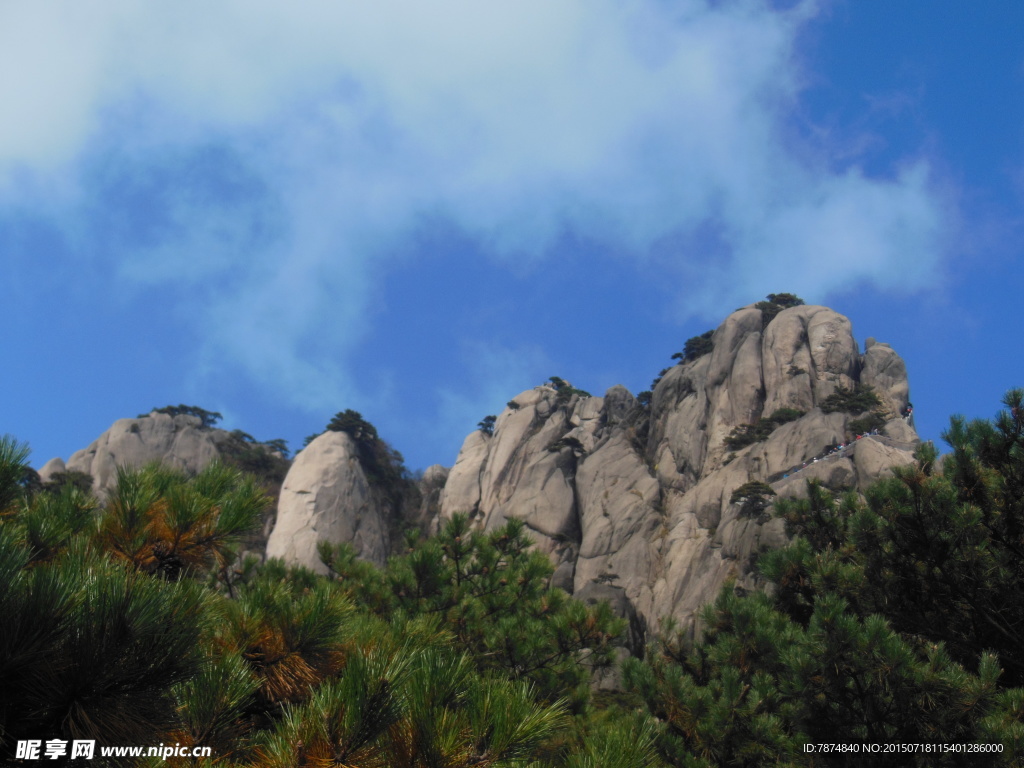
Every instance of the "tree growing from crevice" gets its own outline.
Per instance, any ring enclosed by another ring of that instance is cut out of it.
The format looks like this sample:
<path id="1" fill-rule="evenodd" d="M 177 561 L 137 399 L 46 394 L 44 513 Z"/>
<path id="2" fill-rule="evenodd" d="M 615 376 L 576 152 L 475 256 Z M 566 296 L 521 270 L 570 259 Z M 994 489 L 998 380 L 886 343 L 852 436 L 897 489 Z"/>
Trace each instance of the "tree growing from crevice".
<path id="1" fill-rule="evenodd" d="M 780 408 L 767 417 L 763 417 L 756 423 L 752 425 L 747 424 L 739 425 L 732 430 L 725 440 L 726 447 L 735 452 L 747 446 L 767 439 L 775 429 L 784 424 L 798 419 L 803 416 L 804 412 L 797 409 L 787 408 Z"/>
<path id="2" fill-rule="evenodd" d="M 762 518 L 766 509 L 770 506 L 776 493 L 768 484 L 758 481 L 751 481 L 734 490 L 730 498 L 730 504 L 740 504 L 739 516 L 758 519 L 763 522 L 767 517 Z"/>
<path id="3" fill-rule="evenodd" d="M 402 454 L 380 438 L 376 428 L 357 411 L 347 409 L 336 414 L 327 425 L 326 430 L 346 433 L 351 437 L 355 446 L 357 458 L 373 493 L 389 512 L 389 525 L 393 540 L 400 540 L 400 526 L 405 510 L 413 509 L 420 503 L 420 495 L 417 485 L 406 468 Z"/>
<path id="4" fill-rule="evenodd" d="M 574 396 L 583 397 L 592 397 L 589 392 L 574 387 L 563 379 L 557 376 L 553 376 L 548 379 L 550 384 L 556 391 L 556 405 L 563 407 L 567 406 L 570 401 Z"/>
<path id="5" fill-rule="evenodd" d="M 144 418 L 148 416 L 152 413 L 157 413 L 166 414 L 171 416 L 186 415 L 195 417 L 200 419 L 202 428 L 212 428 L 223 419 L 222 413 L 209 411 L 197 406 L 180 404 L 176 406 L 172 405 L 152 409 L 150 413 L 139 414 L 138 418 Z"/>
<path id="6" fill-rule="evenodd" d="M 858 415 L 868 412 L 874 412 L 881 408 L 882 403 L 871 386 L 856 383 L 852 389 L 840 387 L 821 402 L 820 407 L 823 412 L 828 413 L 837 412 Z"/>
<path id="7" fill-rule="evenodd" d="M 784 310 L 793 307 L 804 305 L 804 300 L 793 294 L 789 293 L 767 294 L 766 300 L 755 303 L 755 308 L 759 309 L 762 314 L 762 330 L 767 327 L 772 320 L 780 313 Z"/>
<path id="8" fill-rule="evenodd" d="M 712 352 L 714 347 L 712 339 L 714 331 L 713 329 L 691 338 L 687 340 L 682 351 L 673 354 L 671 359 L 678 360 L 682 363 L 690 362 Z"/>

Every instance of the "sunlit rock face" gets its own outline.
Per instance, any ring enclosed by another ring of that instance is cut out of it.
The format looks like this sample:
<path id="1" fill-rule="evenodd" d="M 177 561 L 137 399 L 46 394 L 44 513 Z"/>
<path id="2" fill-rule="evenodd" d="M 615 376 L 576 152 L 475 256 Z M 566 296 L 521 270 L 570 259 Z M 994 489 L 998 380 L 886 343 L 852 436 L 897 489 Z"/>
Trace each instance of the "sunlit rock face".
<path id="1" fill-rule="evenodd" d="M 228 431 L 205 425 L 199 417 L 186 414 L 171 415 L 154 411 L 142 417 L 118 420 L 86 448 L 75 452 L 66 463 L 59 458 L 51 459 L 38 471 L 42 482 L 53 481 L 60 472 L 81 472 L 93 476 L 93 494 L 102 502 L 108 498 L 116 485 L 119 467 L 138 468 L 151 464 L 158 464 L 193 476 L 216 460 L 238 467 L 239 451 L 264 451 L 279 464 L 287 464 L 287 458 L 276 448 L 252 442 L 252 438 L 244 433 Z M 261 556 L 274 521 L 276 493 L 280 474 L 258 478 L 272 500 L 264 512 L 260 526 L 246 535 L 243 541 L 244 551 Z M 272 471 L 282 471 L 278 465 Z"/>
<path id="2" fill-rule="evenodd" d="M 155 412 L 140 418 L 118 420 L 87 447 L 74 453 L 62 467 L 60 460 L 50 460 L 39 474 L 45 482 L 57 471 L 79 471 L 93 476 L 93 490 L 101 498 L 105 498 L 115 485 L 118 467 L 141 467 L 151 463 L 158 463 L 193 475 L 221 456 L 221 447 L 228 441 L 230 433 L 223 430 L 202 426 L 200 418 L 189 415 L 171 415 Z"/>
<path id="3" fill-rule="evenodd" d="M 759 552 L 786 543 L 781 520 L 745 518 L 730 500 L 733 490 L 753 479 L 769 483 L 780 496 L 806 494 L 806 480 L 814 477 L 830 487 L 862 489 L 897 466 L 911 462 L 917 435 L 901 416 L 909 394 L 905 364 L 888 345 L 871 342 L 861 355 L 848 319 L 823 306 L 800 306 L 781 311 L 765 328 L 761 311 L 752 305 L 732 313 L 713 334 L 713 352 L 666 371 L 645 407 L 622 387 L 613 387 L 602 397 L 589 397 L 548 383 L 519 394 L 498 417 L 492 436 L 478 431 L 467 437 L 441 495 L 441 520 L 463 511 L 487 531 L 514 517 L 523 521 L 541 550 L 549 554 L 557 567 L 553 583 L 578 593 L 597 583 L 623 594 L 648 628 L 664 615 L 693 626 L 699 608 L 714 598 L 728 578 L 749 589 L 762 586 L 752 564 Z M 820 404 L 839 388 L 852 389 L 858 384 L 873 386 L 888 420 L 880 435 L 855 440 L 846 450 L 823 457 L 830 447 L 848 440 L 852 415 L 822 412 Z M 775 428 L 765 439 L 735 451 L 725 445 L 732 431 L 785 408 L 804 412 L 803 416 Z"/>
<path id="4" fill-rule="evenodd" d="M 280 558 L 290 565 L 300 565 L 322 573 L 328 572 L 318 555 L 318 542 L 351 544 L 359 556 L 378 565 L 384 565 L 391 548 L 388 520 L 390 513 L 374 493 L 358 458 L 356 448 L 350 436 L 343 432 L 327 431 L 315 439 L 297 455 L 284 481 L 279 501 L 276 522 L 267 542 L 266 554 L 267 558 Z"/>

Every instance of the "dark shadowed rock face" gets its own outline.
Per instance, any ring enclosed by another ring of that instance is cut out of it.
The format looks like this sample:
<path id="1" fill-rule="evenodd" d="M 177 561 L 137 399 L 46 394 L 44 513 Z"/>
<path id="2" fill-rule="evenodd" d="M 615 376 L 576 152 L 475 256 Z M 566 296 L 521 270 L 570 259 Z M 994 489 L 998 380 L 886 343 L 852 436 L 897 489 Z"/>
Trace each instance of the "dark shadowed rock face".
<path id="1" fill-rule="evenodd" d="M 874 343 L 861 355 L 848 319 L 822 306 L 799 306 L 782 311 L 764 329 L 760 310 L 750 306 L 731 314 L 713 334 L 713 352 L 666 372 L 654 391 L 650 407 L 644 409 L 623 387 L 614 387 L 603 397 L 566 396 L 549 384 L 521 393 L 497 419 L 493 435 L 475 432 L 467 438 L 441 495 L 441 516 L 467 511 L 483 529 L 491 529 L 513 516 L 523 520 L 539 545 L 556 563 L 555 583 L 589 595 L 590 585 L 614 587 L 649 626 L 657 617 L 670 615 L 689 623 L 729 577 L 748 589 L 760 586 L 751 566 L 757 552 L 785 543 L 781 521 L 744 518 L 730 501 L 733 490 L 752 480 L 768 481 L 781 496 L 805 493 L 806 479 L 817 478 L 831 487 L 862 489 L 895 466 L 911 462 L 917 435 L 899 415 L 909 400 L 905 364 L 888 345 Z M 839 388 L 853 390 L 857 385 L 873 387 L 887 421 L 883 436 L 864 438 L 846 450 L 815 462 L 829 447 L 847 440 L 853 414 L 823 412 L 819 405 Z M 805 415 L 775 428 L 762 440 L 734 451 L 726 443 L 737 426 L 752 425 L 782 409 L 796 409 Z"/>

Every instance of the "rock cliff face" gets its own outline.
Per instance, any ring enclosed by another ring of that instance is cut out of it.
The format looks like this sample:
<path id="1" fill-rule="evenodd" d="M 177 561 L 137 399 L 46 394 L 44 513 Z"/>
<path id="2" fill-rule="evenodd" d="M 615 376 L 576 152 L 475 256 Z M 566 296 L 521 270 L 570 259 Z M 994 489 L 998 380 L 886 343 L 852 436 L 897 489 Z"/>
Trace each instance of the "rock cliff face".
<path id="1" fill-rule="evenodd" d="M 281 492 L 276 523 L 267 543 L 266 556 L 281 558 L 290 565 L 301 565 L 324 574 L 326 570 L 317 553 L 318 542 L 351 543 L 359 556 L 382 566 L 391 550 L 390 512 L 374 493 L 361 465 L 352 438 L 344 432 L 327 431 L 319 436 L 297 455 L 285 479 Z"/>
<path id="2" fill-rule="evenodd" d="M 582 397 L 570 388 L 544 385 L 520 394 L 497 419 L 493 435 L 475 432 L 466 439 L 440 498 L 442 519 L 462 511 L 487 530 L 514 516 L 523 520 L 540 546 L 557 563 L 554 583 L 582 595 L 598 586 L 623 597 L 649 627 L 668 614 L 691 626 L 700 607 L 714 598 L 727 578 L 751 589 L 760 585 L 752 568 L 757 553 L 786 542 L 781 521 L 745 518 L 729 499 L 736 488 L 752 480 L 767 482 L 782 496 L 805 493 L 807 479 L 817 478 L 830 487 L 862 489 L 897 465 L 911 462 L 917 433 L 899 416 L 909 400 L 905 364 L 889 346 L 871 341 L 861 355 L 847 319 L 824 306 L 798 306 L 780 312 L 765 328 L 761 310 L 752 306 L 733 312 L 713 334 L 713 351 L 665 372 L 645 406 L 622 387 L 613 387 L 602 397 Z M 851 390 L 870 385 L 880 400 L 886 423 L 880 435 L 854 440 L 848 448 L 823 457 L 828 448 L 850 440 L 851 414 L 823 412 L 820 405 L 839 388 Z M 760 441 L 733 451 L 726 442 L 737 427 L 756 424 L 783 408 L 805 414 L 776 428 Z"/>
<path id="3" fill-rule="evenodd" d="M 46 481 L 57 471 L 80 471 L 93 476 L 94 492 L 104 498 L 115 484 L 118 466 L 139 467 L 156 462 L 194 474 L 222 455 L 221 449 L 230 439 L 230 433 L 222 430 L 203 427 L 199 418 L 187 415 L 172 416 L 156 412 L 141 418 L 118 420 L 88 447 L 74 453 L 66 463 L 57 458 L 47 462 L 40 471 L 41 480 Z"/>

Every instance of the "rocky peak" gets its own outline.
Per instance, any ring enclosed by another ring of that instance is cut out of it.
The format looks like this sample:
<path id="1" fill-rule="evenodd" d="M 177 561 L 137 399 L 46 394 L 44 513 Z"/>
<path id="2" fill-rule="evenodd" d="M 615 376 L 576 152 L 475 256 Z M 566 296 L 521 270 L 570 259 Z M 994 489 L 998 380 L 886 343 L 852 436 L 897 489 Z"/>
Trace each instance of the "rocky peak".
<path id="1" fill-rule="evenodd" d="M 103 499 L 115 485 L 118 466 L 138 467 L 157 462 L 190 473 L 196 473 L 221 455 L 221 449 L 230 439 L 230 432 L 204 426 L 200 418 L 190 415 L 176 415 L 154 412 L 148 415 L 132 419 L 119 419 L 87 447 L 74 453 L 66 462 L 56 459 L 47 462 L 39 473 L 45 483 L 56 471 L 81 471 L 92 476 L 94 492 Z"/>
<path id="2" fill-rule="evenodd" d="M 359 459 L 357 444 L 349 434 L 339 431 L 327 431 L 312 440 L 296 457 L 285 479 L 280 495 L 276 522 L 267 542 L 266 556 L 280 558 L 290 565 L 300 565 L 325 574 L 326 570 L 318 555 L 318 542 L 351 543 L 359 557 L 382 566 L 391 550 L 390 512 L 374 492 Z"/>
<path id="3" fill-rule="evenodd" d="M 574 593 L 610 598 L 640 631 L 665 615 L 694 625 L 696 613 L 730 578 L 748 589 L 760 586 L 753 565 L 760 551 L 786 542 L 781 522 L 732 500 L 735 491 L 749 483 L 766 483 L 780 496 L 805 494 L 808 478 L 834 488 L 861 490 L 897 465 L 909 463 L 918 438 L 906 413 L 909 393 L 905 364 L 891 347 L 869 338 L 861 354 L 848 319 L 825 307 L 757 304 L 736 310 L 713 332 L 689 341 L 681 362 L 662 374 L 652 392 L 638 398 L 619 385 L 596 398 L 558 378 L 516 395 L 502 413 L 466 438 L 453 469 L 433 466 L 415 487 L 406 474 L 399 455 L 354 410 L 341 413 L 296 457 L 285 479 L 266 555 L 321 570 L 317 542 L 350 542 L 361 557 L 383 565 L 404 525 L 414 524 L 425 530 L 458 512 L 466 512 L 477 527 L 491 531 L 512 517 L 522 520 L 538 545 L 557 565 L 552 583 Z M 122 419 L 66 463 L 54 459 L 40 472 L 44 480 L 57 471 L 88 472 L 101 497 L 112 487 L 118 466 L 159 462 L 194 473 L 216 458 L 238 458 L 239 446 L 271 448 L 245 435 L 212 428 L 206 411 L 180 406 L 135 419 Z"/>
<path id="4" fill-rule="evenodd" d="M 426 531 L 438 511 L 438 499 L 447 477 L 447 470 L 439 465 L 431 466 L 417 482 L 406 473 L 401 455 L 378 436 L 376 428 L 355 411 L 350 409 L 335 415 L 324 432 L 312 440 L 296 457 L 283 483 L 275 525 L 267 543 L 266 556 L 280 558 L 290 565 L 300 565 L 322 573 L 327 571 L 317 552 L 319 543 L 351 545 L 357 556 L 381 566 L 399 543 L 406 526 Z"/>
<path id="5" fill-rule="evenodd" d="M 861 355 L 848 319 L 825 307 L 800 305 L 767 314 L 754 304 L 732 313 L 712 334 L 710 350 L 663 373 L 646 406 L 619 385 L 600 397 L 585 397 L 547 383 L 517 395 L 496 419 L 492 435 L 479 431 L 467 437 L 441 496 L 441 517 L 467 511 L 483 529 L 491 529 L 513 516 L 523 520 L 539 545 L 556 563 L 555 583 L 577 593 L 592 583 L 620 592 L 647 623 L 668 614 L 691 624 L 699 607 L 713 598 L 727 578 L 751 587 L 759 586 L 752 565 L 758 551 L 785 543 L 781 521 L 749 518 L 731 500 L 733 491 L 750 481 L 768 482 L 778 494 L 800 494 L 814 477 L 829 486 L 861 489 L 896 465 L 909 462 L 918 436 L 902 417 L 909 391 L 904 363 L 888 345 L 872 342 Z M 856 440 L 853 431 L 877 425 L 880 434 Z M 847 405 L 859 399 L 871 404 L 865 413 Z M 853 440 L 851 447 L 825 455 L 834 446 Z"/>
<path id="6" fill-rule="evenodd" d="M 282 441 L 260 443 L 244 432 L 219 429 L 211 425 L 220 415 L 195 407 L 177 406 L 154 411 L 136 418 L 118 420 L 87 447 L 74 453 L 66 462 L 59 458 L 49 460 L 38 473 L 43 483 L 53 481 L 61 473 L 83 473 L 91 477 L 93 493 L 102 501 L 106 499 L 116 483 L 118 467 L 139 467 L 156 463 L 194 475 L 214 461 L 218 460 L 255 475 L 268 494 L 275 499 L 289 464 Z M 273 523 L 274 509 L 271 504 L 264 516 L 262 529 L 246 537 L 246 548 L 261 552 Z"/>
<path id="7" fill-rule="evenodd" d="M 752 425 L 784 408 L 811 414 L 839 389 L 853 390 L 860 386 L 872 387 L 889 422 L 896 418 L 907 404 L 909 390 L 904 363 L 888 345 L 874 343 L 864 356 L 860 354 L 848 319 L 826 307 L 802 305 L 783 310 L 762 330 L 762 312 L 753 306 L 740 309 L 728 317 L 712 336 L 713 352 L 669 370 L 656 387 L 652 398 L 651 439 L 646 449 L 649 462 L 657 467 L 661 484 L 683 492 L 707 474 L 719 470 L 732 452 L 726 442 L 737 426 Z M 912 441 L 917 438 L 901 429 L 899 436 Z M 830 434 L 826 437 L 842 443 L 842 435 Z"/>

